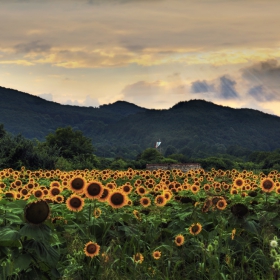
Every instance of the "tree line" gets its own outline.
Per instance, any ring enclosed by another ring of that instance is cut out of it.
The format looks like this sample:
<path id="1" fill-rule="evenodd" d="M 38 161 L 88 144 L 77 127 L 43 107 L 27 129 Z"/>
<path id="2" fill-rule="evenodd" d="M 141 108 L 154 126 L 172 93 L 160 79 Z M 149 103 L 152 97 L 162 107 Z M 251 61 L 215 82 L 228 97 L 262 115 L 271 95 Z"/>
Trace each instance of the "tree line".
<path id="1" fill-rule="evenodd" d="M 55 132 L 49 133 L 42 142 L 36 139 L 31 140 L 26 138 L 20 134 L 14 135 L 6 131 L 3 124 L 0 124 L 0 169 L 11 168 L 18 170 L 23 166 L 28 169 L 32 170 L 45 169 L 58 169 L 67 171 L 78 169 L 103 169 L 124 170 L 128 168 L 141 169 L 145 169 L 147 163 L 184 163 L 193 162 L 200 163 L 203 169 L 209 170 L 212 168 L 226 170 L 234 169 L 243 170 L 260 170 L 269 172 L 271 170 L 280 170 L 280 148 L 270 152 L 266 151 L 251 151 L 238 146 L 232 146 L 221 153 L 218 150 L 215 155 L 210 156 L 206 156 L 202 152 L 201 156 L 193 156 L 191 149 L 185 147 L 182 151 L 171 145 L 162 150 L 149 147 L 141 151 L 137 146 L 138 154 L 133 160 L 119 155 L 112 158 L 104 157 L 96 155 L 97 149 L 93 146 L 91 138 L 84 136 L 81 130 L 75 130 L 70 126 L 57 128 Z"/>

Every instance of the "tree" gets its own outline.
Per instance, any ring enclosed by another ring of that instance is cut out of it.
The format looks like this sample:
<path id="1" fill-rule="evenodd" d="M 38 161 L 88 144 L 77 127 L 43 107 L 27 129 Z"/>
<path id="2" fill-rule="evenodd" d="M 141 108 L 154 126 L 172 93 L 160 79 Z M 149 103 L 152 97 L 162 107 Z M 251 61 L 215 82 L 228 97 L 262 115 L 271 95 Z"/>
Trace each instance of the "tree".
<path id="1" fill-rule="evenodd" d="M 147 162 L 159 163 L 163 157 L 159 151 L 157 149 L 153 148 L 147 148 L 146 151 L 145 149 L 141 155 L 141 159 Z"/>
<path id="2" fill-rule="evenodd" d="M 46 136 L 46 140 L 45 144 L 50 147 L 56 147 L 59 151 L 59 156 L 63 157 L 63 158 L 72 160 L 75 158 L 83 156 L 87 158 L 93 156 L 94 148 L 92 144 L 91 139 L 84 136 L 81 131 L 73 131 L 72 127 L 69 126 L 64 128 L 58 128 L 55 133 L 51 133 Z"/>

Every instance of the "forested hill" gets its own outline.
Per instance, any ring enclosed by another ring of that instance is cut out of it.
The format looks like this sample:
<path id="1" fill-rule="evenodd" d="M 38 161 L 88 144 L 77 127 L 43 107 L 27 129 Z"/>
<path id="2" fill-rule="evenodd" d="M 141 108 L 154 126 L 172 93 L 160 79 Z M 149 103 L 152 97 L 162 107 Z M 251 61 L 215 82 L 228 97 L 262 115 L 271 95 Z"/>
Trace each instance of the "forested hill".
<path id="1" fill-rule="evenodd" d="M 41 98 L 17 91 L 0 87 L 0 96 L 1 100 L 0 107 L 0 123 L 3 123 L 6 130 L 15 134 L 21 133 L 24 137 L 42 139 L 58 127 L 71 126 L 75 129 L 81 130 L 84 134 L 92 139 L 94 145 L 97 149 L 97 154 L 104 156 L 114 156 L 118 154 L 130 155 L 135 154 L 148 147 L 153 147 L 156 141 L 161 140 L 163 152 L 168 148 L 174 151 L 188 155 L 200 155 L 222 153 L 245 149 L 252 151 L 258 150 L 269 151 L 280 148 L 280 117 L 274 116 L 250 109 L 235 109 L 221 106 L 201 100 L 193 100 L 179 103 L 167 110 L 153 110 L 142 108 L 128 102 L 120 101 L 112 104 L 104 105 L 99 108 L 70 106 L 47 101 Z"/>

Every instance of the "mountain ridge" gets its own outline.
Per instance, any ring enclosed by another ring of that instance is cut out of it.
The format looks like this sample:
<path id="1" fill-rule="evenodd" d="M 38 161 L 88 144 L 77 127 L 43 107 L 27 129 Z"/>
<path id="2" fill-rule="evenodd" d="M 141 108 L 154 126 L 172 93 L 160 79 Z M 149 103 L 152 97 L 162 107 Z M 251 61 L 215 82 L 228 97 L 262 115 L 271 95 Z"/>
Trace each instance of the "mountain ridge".
<path id="1" fill-rule="evenodd" d="M 8 132 L 15 134 L 21 133 L 24 137 L 43 141 L 48 134 L 53 132 L 59 127 L 70 126 L 83 132 L 86 136 L 91 138 L 98 154 L 112 156 L 117 153 L 112 151 L 128 150 L 132 154 L 136 154 L 142 149 L 154 146 L 155 141 L 161 139 L 164 150 L 169 146 L 176 148 L 178 152 L 189 149 L 198 154 L 224 152 L 232 146 L 239 146 L 246 149 L 270 151 L 280 147 L 280 117 L 256 110 L 244 108 L 239 109 L 218 105 L 208 101 L 197 99 L 180 102 L 168 109 L 147 109 L 125 101 L 118 101 L 111 104 L 104 104 L 97 108 L 64 105 L 35 96 L 15 90 L 0 87 L 0 121 Z"/>

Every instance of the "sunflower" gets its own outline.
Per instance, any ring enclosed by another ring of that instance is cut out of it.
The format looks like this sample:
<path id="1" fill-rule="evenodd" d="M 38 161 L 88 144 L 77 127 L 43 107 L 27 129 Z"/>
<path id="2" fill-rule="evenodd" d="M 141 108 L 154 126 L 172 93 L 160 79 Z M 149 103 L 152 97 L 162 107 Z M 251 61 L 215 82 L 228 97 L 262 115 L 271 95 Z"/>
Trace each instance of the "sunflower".
<path id="1" fill-rule="evenodd" d="M 133 188 L 130 184 L 126 184 L 121 187 L 123 192 L 127 194 L 131 193 L 131 192 Z"/>
<path id="2" fill-rule="evenodd" d="M 39 200 L 26 205 L 24 212 L 24 216 L 26 221 L 31 224 L 35 224 L 37 225 L 43 223 L 50 215 L 50 210 L 49 206 L 47 202 L 43 200 Z"/>
<path id="3" fill-rule="evenodd" d="M 140 202 L 140 203 L 143 207 L 147 207 L 151 205 L 151 201 L 149 197 L 141 197 Z"/>
<path id="4" fill-rule="evenodd" d="M 56 187 L 60 188 L 61 186 L 59 182 L 57 181 L 52 181 L 50 184 L 50 189 L 52 187 Z"/>
<path id="5" fill-rule="evenodd" d="M 216 207 L 220 210 L 224 210 L 226 208 L 227 204 L 227 203 L 225 199 L 221 199 L 216 203 Z"/>
<path id="6" fill-rule="evenodd" d="M 231 206 L 233 207 L 230 208 L 233 215 L 239 217 L 237 218 L 241 218 L 245 216 L 249 211 L 248 207 L 245 205 L 241 203 L 237 203 Z"/>
<path id="7" fill-rule="evenodd" d="M 73 194 L 66 200 L 66 204 L 67 208 L 71 211 L 75 211 L 78 212 L 82 210 L 84 206 L 84 199 L 77 195 Z"/>
<path id="8" fill-rule="evenodd" d="M 39 189 L 35 189 L 33 192 L 33 195 L 37 198 L 43 198 L 44 194 L 43 190 Z"/>
<path id="9" fill-rule="evenodd" d="M 277 187 L 275 190 L 276 193 L 279 194 L 280 194 L 280 187 Z"/>
<path id="10" fill-rule="evenodd" d="M 141 253 L 135 253 L 137 254 L 133 255 L 133 259 L 135 263 L 140 263 L 140 264 L 144 261 L 144 257 L 143 256 Z"/>
<path id="11" fill-rule="evenodd" d="M 126 205 L 127 205 L 128 198 L 127 197 L 122 191 L 116 191 L 118 190 L 114 191 L 109 194 L 108 201 L 109 205 L 114 208 L 121 208 Z"/>
<path id="12" fill-rule="evenodd" d="M 58 195 L 54 197 L 55 202 L 59 203 L 63 203 L 64 201 L 64 196 L 62 195 Z"/>
<path id="13" fill-rule="evenodd" d="M 102 212 L 100 208 L 95 208 L 93 212 L 93 216 L 96 218 L 100 217 L 100 216 Z"/>
<path id="14" fill-rule="evenodd" d="M 53 197 L 54 197 L 60 194 L 61 191 L 59 187 L 55 186 L 52 186 L 49 191 L 50 196 Z"/>
<path id="15" fill-rule="evenodd" d="M 154 202 L 155 202 L 156 205 L 161 207 L 165 205 L 167 202 L 167 200 L 164 195 L 157 195 Z"/>
<path id="16" fill-rule="evenodd" d="M 161 252 L 159 251 L 154 251 L 152 254 L 153 258 L 156 260 L 160 259 L 161 255 Z"/>
<path id="17" fill-rule="evenodd" d="M 102 196 L 103 192 L 103 186 L 100 182 L 96 181 L 90 181 L 86 186 L 84 190 L 85 195 L 89 198 L 92 199 L 98 199 Z"/>
<path id="18" fill-rule="evenodd" d="M 98 200 L 102 202 L 108 201 L 107 200 L 108 198 L 110 193 L 110 189 L 106 187 L 103 187 L 102 195 L 100 196 Z"/>
<path id="19" fill-rule="evenodd" d="M 191 186 L 191 189 L 192 193 L 196 194 L 197 193 L 199 192 L 200 188 L 200 187 L 194 184 L 194 185 Z"/>
<path id="20" fill-rule="evenodd" d="M 190 226 L 189 230 L 192 235 L 197 235 L 201 232 L 202 228 L 202 225 L 199 223 L 194 223 Z"/>
<path id="21" fill-rule="evenodd" d="M 136 193 L 141 196 L 145 195 L 147 193 L 146 188 L 142 186 L 138 186 L 136 189 Z"/>
<path id="22" fill-rule="evenodd" d="M 208 184 L 206 184 L 202 187 L 205 189 L 203 190 L 207 192 L 210 191 L 211 187 L 209 184 Z"/>
<path id="23" fill-rule="evenodd" d="M 140 221 L 141 219 L 141 217 L 139 211 L 135 210 L 133 210 L 133 213 L 136 219 Z"/>
<path id="24" fill-rule="evenodd" d="M 233 184 L 236 188 L 240 188 L 245 185 L 245 182 L 243 178 L 242 177 L 238 177 L 234 180 Z"/>
<path id="25" fill-rule="evenodd" d="M 100 246 L 97 243 L 90 241 L 89 242 L 85 244 L 84 251 L 85 255 L 92 258 L 98 255 L 100 250 Z"/>
<path id="26" fill-rule="evenodd" d="M 176 236 L 174 241 L 177 246 L 182 246 L 183 245 L 185 240 L 183 235 L 180 234 Z"/>
<path id="27" fill-rule="evenodd" d="M 261 189 L 265 192 L 270 192 L 274 189 L 275 185 L 274 181 L 270 178 L 266 178 L 262 180 L 261 183 Z"/>
<path id="28" fill-rule="evenodd" d="M 230 190 L 230 194 L 234 195 L 238 194 L 238 189 L 234 188 L 231 188 Z"/>
<path id="29" fill-rule="evenodd" d="M 84 189 L 84 188 L 86 185 L 86 181 L 83 177 L 79 176 L 75 176 L 70 180 L 69 184 L 69 188 L 76 193 L 82 193 Z"/>

